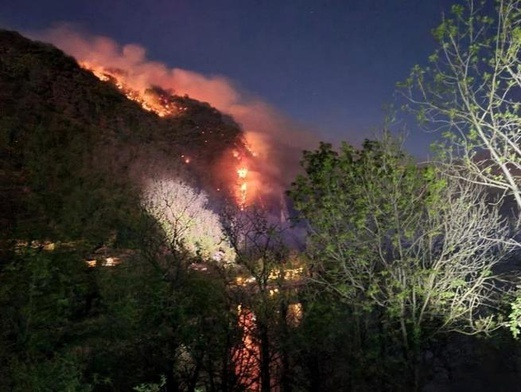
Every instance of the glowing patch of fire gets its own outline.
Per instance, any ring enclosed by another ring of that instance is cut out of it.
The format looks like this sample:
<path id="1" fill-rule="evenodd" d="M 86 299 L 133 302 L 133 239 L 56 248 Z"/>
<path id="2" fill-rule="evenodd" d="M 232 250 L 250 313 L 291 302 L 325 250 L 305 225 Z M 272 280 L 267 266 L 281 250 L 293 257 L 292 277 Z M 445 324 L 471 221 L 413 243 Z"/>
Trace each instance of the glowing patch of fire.
<path id="1" fill-rule="evenodd" d="M 240 153 L 236 150 L 234 150 L 233 155 L 240 165 L 236 171 L 237 173 L 238 181 L 237 202 L 241 210 L 245 208 L 247 203 L 248 184 L 247 180 L 249 169 L 242 164 L 242 158 Z"/>
<path id="2" fill-rule="evenodd" d="M 78 64 L 84 69 L 88 70 L 93 73 L 96 77 L 102 81 L 113 81 L 116 86 L 127 98 L 140 104 L 143 109 L 156 114 L 161 117 L 170 116 L 179 112 L 178 108 L 166 102 L 163 102 L 160 97 L 149 94 L 145 91 L 138 91 L 129 88 L 125 82 L 125 75 L 122 75 L 118 72 L 107 69 L 85 61 Z"/>
<path id="3" fill-rule="evenodd" d="M 143 109 L 154 113 L 161 117 L 176 115 L 184 111 L 187 108 L 178 107 L 169 102 L 165 102 L 161 97 L 157 97 L 144 91 L 140 91 L 134 90 L 128 87 L 125 79 L 126 75 L 116 70 L 112 70 L 86 61 L 80 63 L 81 67 L 91 72 L 98 78 L 103 81 L 108 81 L 114 83 L 119 90 L 126 95 L 127 98 L 140 104 Z M 238 178 L 236 194 L 236 201 L 242 210 L 246 207 L 248 199 L 248 168 L 243 165 L 241 153 L 234 149 L 232 153 L 237 162 L 237 174 Z M 245 144 L 246 149 L 253 157 L 257 156 L 256 152 L 251 149 L 251 147 Z M 191 159 L 183 155 L 181 157 L 185 164 L 189 164 Z"/>
<path id="4" fill-rule="evenodd" d="M 244 179 L 245 179 L 248 173 L 248 169 L 246 168 L 239 168 L 237 171 L 239 178 Z"/>

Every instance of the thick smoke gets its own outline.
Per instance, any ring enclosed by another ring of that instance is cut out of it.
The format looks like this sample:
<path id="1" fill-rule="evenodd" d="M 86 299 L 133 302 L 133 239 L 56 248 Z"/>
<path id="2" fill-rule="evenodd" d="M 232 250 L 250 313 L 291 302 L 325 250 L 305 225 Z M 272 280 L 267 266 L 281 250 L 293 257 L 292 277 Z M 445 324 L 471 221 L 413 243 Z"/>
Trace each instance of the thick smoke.
<path id="1" fill-rule="evenodd" d="M 270 177 L 272 189 L 265 189 L 269 186 L 264 179 L 262 183 L 263 193 L 280 192 L 293 180 L 298 171 L 302 150 L 314 148 L 318 142 L 314 137 L 266 103 L 239 91 L 227 77 L 215 75 L 209 76 L 192 71 L 169 67 L 162 63 L 147 60 L 145 48 L 134 44 L 120 45 L 110 38 L 80 33 L 69 26 L 60 26 L 38 35 L 39 39 L 52 43 L 81 62 L 87 62 L 96 67 L 115 68 L 122 70 L 127 74 L 127 82 L 132 89 L 142 91 L 151 86 L 158 86 L 166 90 L 172 90 L 178 95 L 187 95 L 200 101 L 207 102 L 222 112 L 231 115 L 242 127 L 245 132 L 247 142 L 255 152 L 263 168 L 264 175 Z"/>

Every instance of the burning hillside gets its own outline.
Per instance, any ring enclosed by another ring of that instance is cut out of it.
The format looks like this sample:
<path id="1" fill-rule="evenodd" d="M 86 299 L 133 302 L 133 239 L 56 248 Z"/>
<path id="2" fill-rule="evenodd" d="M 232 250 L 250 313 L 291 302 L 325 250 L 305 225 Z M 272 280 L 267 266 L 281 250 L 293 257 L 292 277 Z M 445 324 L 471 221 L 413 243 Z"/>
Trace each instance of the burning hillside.
<path id="1" fill-rule="evenodd" d="M 54 230 L 67 236 L 106 238 L 111 231 L 121 229 L 124 212 L 140 206 L 135 199 L 151 179 L 178 179 L 197 190 L 205 190 L 211 200 L 233 197 L 241 207 L 253 198 L 250 183 L 253 155 L 246 146 L 242 132 L 233 120 L 209 105 L 153 86 L 140 90 L 119 82 L 118 90 L 108 83 L 101 82 L 91 73 L 81 69 L 76 61 L 50 45 L 31 41 L 14 32 L 0 31 L 0 80 L 2 87 L 0 95 L 0 129 L 4 136 L 0 141 L 0 183 L 5 191 L 2 198 L 4 205 L 9 207 L 0 215 L 2 226 L 20 230 L 41 232 L 52 237 Z M 117 86 L 119 80 L 125 81 L 123 72 L 113 68 L 97 75 Z"/>
<path id="2" fill-rule="evenodd" d="M 215 190 L 219 190 L 223 181 L 234 185 L 237 202 L 243 206 L 256 200 L 271 204 L 276 200 L 280 201 L 281 196 L 298 171 L 301 151 L 315 144 L 315 138 L 297 129 L 295 125 L 267 104 L 238 91 L 229 80 L 221 76 L 206 76 L 190 71 L 168 67 L 161 63 L 146 60 L 145 48 L 133 44 L 120 46 L 109 38 L 81 35 L 68 27 L 49 30 L 42 37 L 75 57 L 82 66 L 92 71 L 98 78 L 114 83 L 128 98 L 137 102 L 145 109 L 165 118 L 184 118 L 187 108 L 180 100 L 188 97 L 201 102 L 207 102 L 221 112 L 231 116 L 241 126 L 243 133 L 240 141 L 232 142 L 228 151 L 217 160 L 212 159 Z M 212 144 L 206 129 L 194 129 L 202 138 L 203 146 Z M 193 164 L 195 157 L 186 152 L 181 152 L 182 158 L 187 165 Z"/>
<path id="3" fill-rule="evenodd" d="M 142 91 L 133 89 L 127 81 L 129 74 L 118 68 L 106 68 L 87 61 L 80 61 L 79 65 L 83 68 L 90 71 L 101 80 L 109 82 L 116 86 L 128 98 L 139 103 L 145 110 L 156 113 L 158 116 L 163 117 L 181 114 L 185 109 L 175 101 L 172 92 L 165 91 L 158 88 L 149 88 Z"/>
<path id="4" fill-rule="evenodd" d="M 155 113 L 160 117 L 173 119 L 185 116 L 189 116 L 190 112 L 187 103 L 188 97 L 179 97 L 171 90 L 166 90 L 156 86 L 149 86 L 141 90 L 136 89 L 129 80 L 129 73 L 120 69 L 100 66 L 86 61 L 81 61 L 79 66 L 90 71 L 101 80 L 113 84 L 129 99 L 138 103 L 143 109 Z M 243 208 L 254 201 L 257 193 L 256 186 L 259 182 L 255 180 L 255 174 L 251 174 L 256 154 L 243 138 L 242 135 L 237 135 L 237 139 L 233 141 L 233 146 L 227 148 L 217 162 L 214 161 L 214 176 L 217 180 L 214 185 L 215 191 L 220 192 L 226 188 L 231 192 L 239 206 Z M 216 130 L 210 129 L 201 129 L 197 126 L 192 130 L 203 139 L 204 146 L 213 146 L 212 139 Z M 180 155 L 182 162 L 187 165 L 195 165 L 194 154 L 187 152 Z M 220 138 L 226 136 L 222 133 L 216 136 Z"/>

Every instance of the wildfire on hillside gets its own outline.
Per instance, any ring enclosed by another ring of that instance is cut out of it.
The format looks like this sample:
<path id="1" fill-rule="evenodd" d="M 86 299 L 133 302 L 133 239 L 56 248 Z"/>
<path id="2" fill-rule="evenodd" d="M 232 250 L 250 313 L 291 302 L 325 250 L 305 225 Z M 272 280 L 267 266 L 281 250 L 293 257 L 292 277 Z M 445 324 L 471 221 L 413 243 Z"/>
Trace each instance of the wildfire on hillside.
<path id="1" fill-rule="evenodd" d="M 171 100 L 172 92 L 164 92 L 167 94 L 154 94 L 150 88 L 139 90 L 129 87 L 130 83 L 127 82 L 128 75 L 122 70 L 111 68 L 106 68 L 87 61 L 81 61 L 79 66 L 93 73 L 98 79 L 111 83 L 119 89 L 127 98 L 140 104 L 143 109 L 156 114 L 161 117 L 172 117 L 182 115 L 186 108 L 181 107 Z M 232 166 L 235 167 L 235 173 L 232 177 L 232 183 L 231 187 L 237 204 L 242 211 L 253 199 L 253 184 L 249 161 L 257 155 L 248 144 L 244 143 L 243 148 L 243 152 L 238 149 L 232 149 L 233 162 Z M 192 160 L 188 157 L 182 154 L 181 158 L 185 164 L 189 164 Z"/>
<path id="2" fill-rule="evenodd" d="M 145 48 L 136 44 L 121 45 L 109 37 L 91 35 L 79 32 L 69 26 L 59 26 L 40 33 L 40 39 L 52 43 L 73 57 L 86 68 L 90 69 L 101 79 L 120 85 L 125 94 L 148 110 L 162 117 L 179 116 L 188 108 L 177 98 L 187 96 L 200 102 L 206 102 L 220 112 L 233 118 L 244 130 L 244 140 L 230 146 L 229 152 L 224 152 L 220 158 L 224 162 L 212 161 L 213 168 L 211 173 L 203 173 L 214 178 L 213 191 L 234 194 L 238 203 L 250 205 L 254 202 L 267 208 L 275 215 L 286 208 L 283 193 L 301 170 L 299 161 L 303 150 L 314 148 L 319 141 L 309 130 L 298 124 L 261 99 L 237 88 L 233 81 L 222 75 L 206 75 L 186 69 L 171 67 L 163 63 L 148 59 Z M 197 167 L 197 151 L 185 151 L 189 154 L 190 166 Z M 247 182 L 238 176 L 237 170 L 244 166 L 248 167 Z M 240 150 L 243 161 L 235 161 L 231 152 L 234 148 Z M 173 98 L 172 91 L 176 94 Z"/>
<path id="3" fill-rule="evenodd" d="M 101 80 L 104 81 L 110 82 L 118 88 L 127 98 L 140 104 L 143 109 L 154 113 L 161 117 L 173 116 L 182 113 L 184 108 L 178 106 L 171 102 L 165 97 L 158 94 L 153 94 L 147 89 L 140 91 L 129 87 L 129 83 L 127 83 L 127 74 L 122 70 L 111 68 L 106 68 L 87 61 L 82 61 L 78 64 L 83 68 L 90 71 Z"/>
<path id="4" fill-rule="evenodd" d="M 249 171 L 247 167 L 243 166 L 239 166 L 237 170 L 238 182 L 238 191 L 237 198 L 239 206 L 243 210 L 247 203 L 248 191 L 248 173 Z"/>

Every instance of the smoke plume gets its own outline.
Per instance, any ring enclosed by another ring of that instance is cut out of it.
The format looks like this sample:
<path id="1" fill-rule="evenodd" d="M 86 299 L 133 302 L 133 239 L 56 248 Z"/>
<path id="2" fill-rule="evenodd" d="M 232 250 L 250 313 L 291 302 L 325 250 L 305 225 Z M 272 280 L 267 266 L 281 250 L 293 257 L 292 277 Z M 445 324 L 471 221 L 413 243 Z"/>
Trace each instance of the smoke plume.
<path id="1" fill-rule="evenodd" d="M 69 26 L 60 26 L 38 34 L 38 39 L 49 42 L 76 58 L 77 62 L 87 62 L 97 67 L 116 68 L 125 72 L 127 85 L 132 89 L 142 91 L 152 86 L 157 86 L 181 96 L 186 94 L 192 98 L 208 103 L 224 113 L 231 115 L 244 131 L 247 142 L 255 152 L 265 172 L 272 179 L 271 190 L 264 189 L 264 192 L 280 192 L 293 180 L 298 171 L 302 150 L 314 148 L 318 140 L 309 132 L 305 131 L 270 105 L 237 89 L 231 80 L 223 76 L 215 75 L 210 76 L 187 70 L 169 67 L 165 64 L 147 59 L 145 48 L 134 44 L 121 45 L 109 38 L 81 33 Z M 263 182 L 262 187 L 269 186 Z"/>

